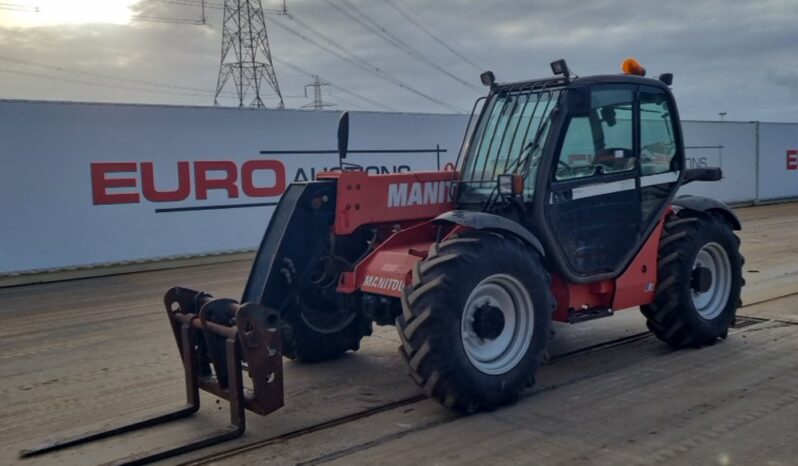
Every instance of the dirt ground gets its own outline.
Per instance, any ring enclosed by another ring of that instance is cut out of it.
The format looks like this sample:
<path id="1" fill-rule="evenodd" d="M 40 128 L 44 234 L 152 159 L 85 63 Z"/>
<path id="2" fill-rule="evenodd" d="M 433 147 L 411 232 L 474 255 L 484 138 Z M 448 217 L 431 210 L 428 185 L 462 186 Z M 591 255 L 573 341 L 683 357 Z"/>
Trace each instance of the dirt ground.
<path id="1" fill-rule="evenodd" d="M 741 323 L 724 342 L 698 350 L 672 351 L 649 334 L 638 311 L 630 309 L 610 318 L 570 326 L 558 324 L 550 349 L 552 361 L 540 369 L 538 384 L 515 406 L 461 418 L 425 398 L 407 376 L 396 350 L 399 343 L 392 327 L 377 328 L 374 336 L 365 340 L 361 350 L 334 362 L 317 365 L 285 364 L 286 407 L 267 417 L 249 416 L 247 433 L 237 440 L 172 459 L 165 463 L 266 464 L 684 464 L 728 465 L 751 464 L 785 465 L 798 463 L 798 257 L 798 203 L 738 209 L 744 228 L 742 233 L 746 280 Z M 248 273 L 249 261 L 226 263 L 0 289 L 0 464 L 95 464 L 177 443 L 225 424 L 227 405 L 204 393 L 202 410 L 190 419 L 44 456 L 19 461 L 17 452 L 61 431 L 79 432 L 179 406 L 184 402 L 182 369 L 160 299 L 168 286 L 182 285 L 221 296 L 239 297 Z"/>

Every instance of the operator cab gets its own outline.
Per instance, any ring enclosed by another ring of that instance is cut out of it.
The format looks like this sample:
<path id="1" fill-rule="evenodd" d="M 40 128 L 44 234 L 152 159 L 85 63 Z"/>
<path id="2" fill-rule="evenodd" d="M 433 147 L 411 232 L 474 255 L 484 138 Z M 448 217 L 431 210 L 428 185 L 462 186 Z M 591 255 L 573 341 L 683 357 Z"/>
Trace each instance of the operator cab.
<path id="1" fill-rule="evenodd" d="M 477 102 L 461 152 L 458 166 L 461 176 L 457 200 L 460 209 L 485 211 L 511 218 L 529 228 L 543 243 L 547 259 L 569 282 L 584 283 L 617 277 L 627 266 L 662 216 L 678 187 L 684 164 L 683 143 L 676 104 L 668 86 L 673 76 L 665 74 L 658 79 L 645 78 L 645 69 L 632 58 L 623 64 L 624 74 L 578 78 L 573 76 L 562 59 L 552 63 L 554 78 L 498 85 L 490 72 L 482 74 L 482 81 L 491 88 L 489 95 Z"/>

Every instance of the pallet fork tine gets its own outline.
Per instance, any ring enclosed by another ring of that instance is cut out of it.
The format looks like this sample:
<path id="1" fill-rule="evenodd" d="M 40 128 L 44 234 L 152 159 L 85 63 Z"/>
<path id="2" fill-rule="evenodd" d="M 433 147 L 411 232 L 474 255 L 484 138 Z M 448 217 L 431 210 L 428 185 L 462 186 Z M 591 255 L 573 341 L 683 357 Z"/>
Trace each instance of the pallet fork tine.
<path id="1" fill-rule="evenodd" d="M 278 328 L 279 319 L 277 314 L 260 306 L 249 304 L 241 305 L 229 299 L 212 299 L 209 295 L 184 288 L 172 288 L 165 296 L 166 309 L 173 329 L 184 368 L 187 400 L 183 407 L 115 427 L 46 441 L 32 448 L 20 451 L 20 458 L 30 457 L 95 441 L 169 422 L 190 416 L 200 409 L 199 389 L 203 389 L 230 402 L 230 424 L 211 433 L 196 437 L 181 445 L 126 457 L 108 463 L 115 465 L 139 465 L 161 460 L 237 438 L 243 434 L 246 428 L 245 408 L 264 416 L 283 406 L 282 361 Z M 247 371 L 253 382 L 254 390 L 245 389 L 243 381 L 242 360 L 247 361 Z"/>

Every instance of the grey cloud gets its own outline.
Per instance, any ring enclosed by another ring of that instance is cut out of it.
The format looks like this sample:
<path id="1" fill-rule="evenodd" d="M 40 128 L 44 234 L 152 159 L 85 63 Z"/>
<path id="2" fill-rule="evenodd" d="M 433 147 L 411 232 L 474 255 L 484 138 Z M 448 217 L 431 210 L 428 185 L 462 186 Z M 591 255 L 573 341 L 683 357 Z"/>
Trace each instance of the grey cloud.
<path id="1" fill-rule="evenodd" d="M 727 111 L 729 119 L 798 121 L 796 91 L 798 45 L 794 33 L 798 18 L 798 5 L 793 1 L 726 1 L 720 0 L 672 1 L 604 0 L 585 2 L 563 1 L 392 0 L 419 13 L 456 48 L 478 63 L 493 70 L 500 80 L 524 79 L 549 74 L 548 62 L 563 56 L 577 74 L 618 73 L 621 60 L 627 56 L 637 56 L 653 74 L 667 71 L 675 74 L 674 88 L 684 119 L 715 119 L 719 111 Z M 0 55 L 22 57 L 36 61 L 93 70 L 100 73 L 209 89 L 214 88 L 219 58 L 221 10 L 208 10 L 214 28 L 152 23 L 133 23 L 128 26 L 98 25 L 20 30 L 0 29 Z M 479 95 L 382 40 L 320 0 L 288 0 L 289 12 L 335 40 L 331 47 L 351 52 L 426 93 L 465 109 Z M 269 30 L 273 54 L 354 91 L 403 111 L 441 112 L 447 110 L 374 77 L 272 25 Z M 211 104 L 211 97 L 181 96 L 104 88 L 0 74 L 4 96 L 62 99 Z M 387 5 L 384 0 L 349 0 L 352 4 L 441 66 L 471 82 L 478 83 L 478 71 L 439 45 Z M 302 93 L 310 79 L 277 62 L 277 75 L 288 106 L 297 107 L 307 102 Z M 142 14 L 184 18 L 198 16 L 197 9 L 146 0 L 140 4 Z M 354 98 L 332 89 L 324 97 L 347 108 L 339 98 L 354 102 Z M 268 23 L 279 22 L 311 36 L 287 17 L 268 17 Z M 54 74 L 33 68 L 16 66 L 12 68 Z M 374 108 L 370 104 L 358 101 L 363 108 Z M 0 69 L 13 67 L 0 61 Z"/>

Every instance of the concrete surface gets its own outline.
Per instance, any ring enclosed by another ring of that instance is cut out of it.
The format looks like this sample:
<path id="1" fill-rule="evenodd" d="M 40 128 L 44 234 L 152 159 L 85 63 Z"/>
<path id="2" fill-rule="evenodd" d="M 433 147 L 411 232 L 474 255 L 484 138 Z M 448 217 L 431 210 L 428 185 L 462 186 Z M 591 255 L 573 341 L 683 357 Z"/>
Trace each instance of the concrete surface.
<path id="1" fill-rule="evenodd" d="M 759 319 L 751 325 L 733 331 L 727 341 L 699 350 L 673 352 L 648 334 L 640 314 L 632 309 L 610 318 L 572 326 L 559 325 L 550 349 L 554 360 L 539 371 L 538 384 L 518 405 L 470 417 L 459 417 L 430 401 L 417 398 L 420 392 L 407 376 L 396 352 L 398 341 L 393 328 L 379 328 L 358 353 L 321 365 L 286 364 L 286 407 L 269 417 L 248 416 L 248 432 L 238 440 L 170 460 L 168 464 L 191 462 L 230 464 L 480 464 L 488 462 L 503 464 L 796 464 L 798 411 L 798 338 L 798 232 L 798 203 L 739 209 L 745 229 L 742 233 L 747 283 L 741 314 Z M 74 432 L 138 417 L 183 403 L 182 370 L 160 301 L 166 287 L 181 284 L 222 296 L 239 297 L 250 263 L 238 262 L 0 289 L 0 464 L 94 464 L 181 441 L 225 423 L 227 406 L 204 394 L 202 411 L 191 419 L 21 462 L 15 454 L 53 433 L 69 429 Z M 371 409 L 378 410 L 358 419 L 341 419 Z M 396 401 L 394 409 L 376 409 Z M 318 425 L 340 419 L 335 426 Z"/>

